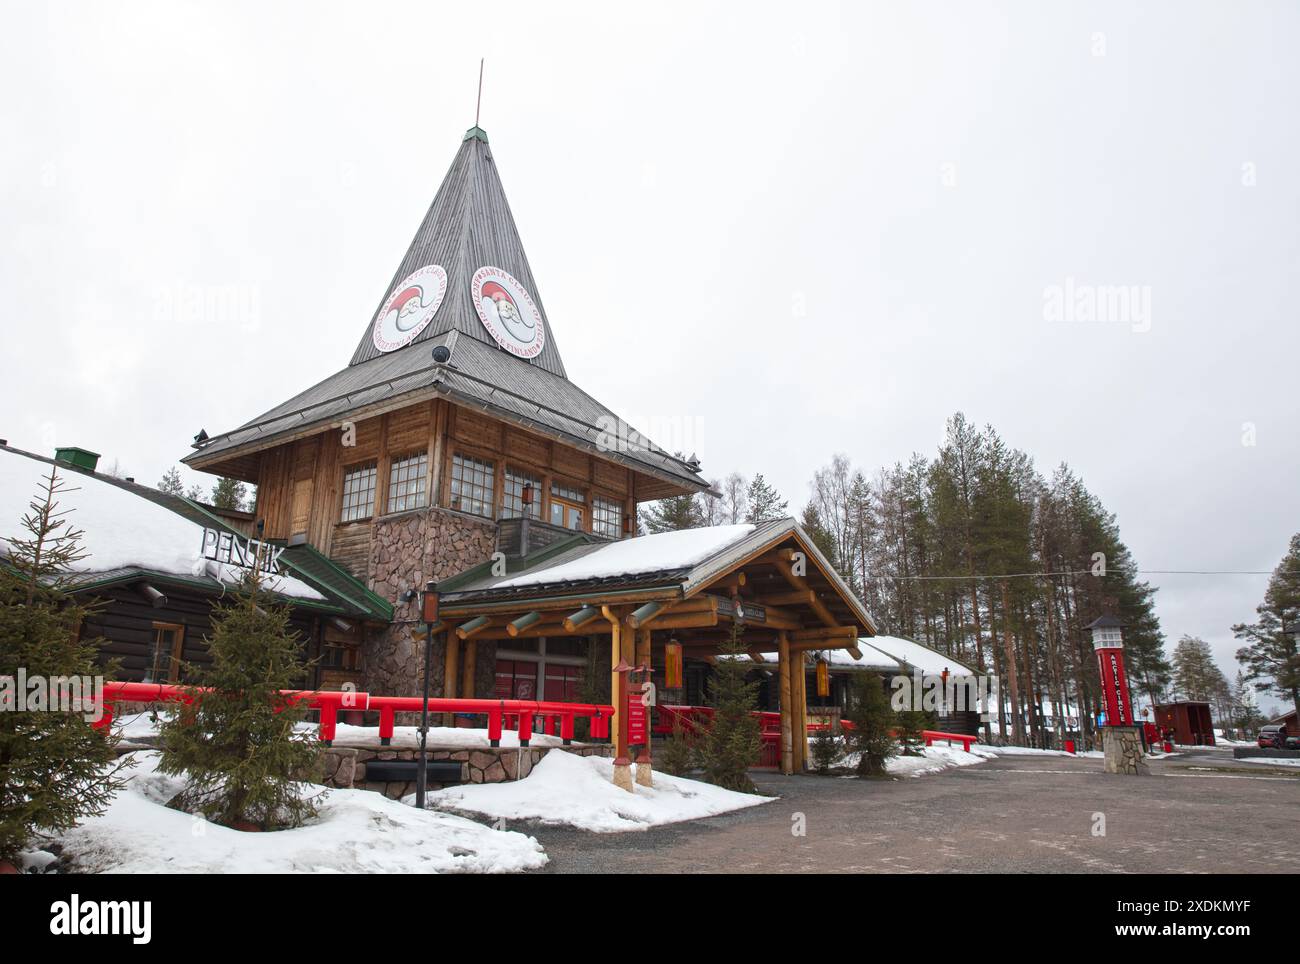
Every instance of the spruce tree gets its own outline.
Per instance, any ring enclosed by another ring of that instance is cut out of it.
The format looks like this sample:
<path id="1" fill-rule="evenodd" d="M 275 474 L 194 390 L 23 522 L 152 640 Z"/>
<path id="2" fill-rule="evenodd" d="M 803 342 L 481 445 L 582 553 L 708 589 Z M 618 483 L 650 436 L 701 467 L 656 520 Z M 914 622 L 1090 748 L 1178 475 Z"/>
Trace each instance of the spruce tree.
<path id="1" fill-rule="evenodd" d="M 228 510 L 244 510 L 247 496 L 247 487 L 242 481 L 223 477 L 213 486 L 211 494 L 211 504 L 216 508 Z"/>
<path id="2" fill-rule="evenodd" d="M 1236 658 L 1243 665 L 1246 677 L 1261 692 L 1271 692 L 1282 697 L 1289 697 L 1294 707 L 1300 711 L 1300 655 L 1298 651 L 1296 630 L 1300 630 L 1300 533 L 1291 538 L 1288 552 L 1271 575 L 1263 601 L 1256 611 L 1258 618 L 1255 623 L 1234 625 L 1232 629 L 1237 638 L 1250 642 L 1236 652 Z"/>
<path id="3" fill-rule="evenodd" d="M 923 731 L 930 726 L 930 715 L 919 709 L 910 709 L 896 713 L 896 728 L 898 744 L 903 756 L 920 756 L 924 743 Z"/>
<path id="4" fill-rule="evenodd" d="M 698 528 L 705 524 L 705 514 L 695 494 L 685 494 L 666 498 L 646 504 L 641 510 L 641 523 L 650 534 Z"/>
<path id="5" fill-rule="evenodd" d="M 841 754 L 841 747 L 839 739 L 834 733 L 830 724 L 817 730 L 811 742 L 811 751 L 813 767 L 817 773 L 826 774 L 838 760 Z"/>
<path id="6" fill-rule="evenodd" d="M 747 770 L 758 762 L 761 746 L 760 724 L 754 713 L 758 683 L 748 679 L 751 664 L 740 658 L 745 652 L 741 642 L 741 624 L 733 623 L 730 636 L 722 646 L 713 673 L 709 704 L 714 708 L 713 717 L 698 744 L 700 762 L 707 781 L 727 789 L 753 793 L 755 789 Z"/>
<path id="7" fill-rule="evenodd" d="M 861 777 L 877 777 L 887 775 L 886 762 L 898 752 L 898 745 L 893 732 L 897 722 L 884 689 L 883 679 L 877 674 L 863 672 L 854 681 L 854 697 L 848 718 L 853 727 L 848 733 L 848 742 L 851 749 L 858 754 L 857 775 Z"/>
<path id="8" fill-rule="evenodd" d="M 290 628 L 288 608 L 271 600 L 254 568 L 248 573 L 233 602 L 215 611 L 209 649 L 212 662 L 207 668 L 186 667 L 206 692 L 193 691 L 193 701 L 160 725 L 162 753 L 159 771 L 186 777 L 187 786 L 170 805 L 227 826 L 251 824 L 263 830 L 297 826 L 316 813 L 314 798 L 306 796 L 300 783 L 311 779 L 317 757 L 316 736 L 294 731 L 309 711 L 306 702 L 289 700 L 280 691 L 300 686 L 306 667 L 302 660 L 302 643 Z"/>
<path id="9" fill-rule="evenodd" d="M 784 518 L 788 513 L 788 501 L 781 498 L 777 490 L 767 483 L 763 475 L 758 472 L 750 484 L 745 498 L 748 506 L 745 522 L 758 523 Z"/>
<path id="10" fill-rule="evenodd" d="M 657 751 L 654 760 L 655 767 L 673 776 L 684 776 L 695 767 L 697 752 L 695 736 L 683 729 L 680 717 L 676 717 L 674 721 L 672 733 Z"/>
<path id="11" fill-rule="evenodd" d="M 184 487 L 178 469 L 174 466 L 167 471 L 159 482 L 157 488 L 161 491 L 169 495 L 180 496 L 184 495 Z"/>
<path id="12" fill-rule="evenodd" d="M 83 705 L 17 712 L 17 693 L 0 687 L 0 700 L 6 704 L 0 712 L 0 860 L 11 860 L 33 835 L 54 834 L 68 830 L 86 817 L 102 814 L 123 784 L 123 766 L 115 763 L 114 738 L 107 730 L 93 728 Z M 86 557 L 79 543 L 82 534 L 59 508 L 58 495 L 68 488 L 53 468 L 20 524 L 26 535 L 7 539 L 6 554 L 0 562 L 0 677 L 15 681 L 20 668 L 29 681 L 105 675 L 105 668 L 95 665 L 100 640 L 80 638 L 83 620 L 93 611 L 65 592 L 70 567 Z"/>

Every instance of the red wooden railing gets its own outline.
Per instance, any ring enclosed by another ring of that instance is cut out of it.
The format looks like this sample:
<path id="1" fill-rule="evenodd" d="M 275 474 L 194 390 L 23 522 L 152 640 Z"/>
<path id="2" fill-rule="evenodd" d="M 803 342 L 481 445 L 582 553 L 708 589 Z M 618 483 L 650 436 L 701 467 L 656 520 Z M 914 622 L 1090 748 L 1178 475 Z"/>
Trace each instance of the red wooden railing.
<path id="1" fill-rule="evenodd" d="M 614 707 L 607 705 L 515 700 L 430 698 L 428 702 L 429 713 L 451 713 L 486 716 L 489 741 L 498 747 L 507 718 L 518 734 L 521 746 L 528 746 L 534 730 L 534 721 L 542 721 L 547 734 L 560 736 L 566 745 L 573 739 L 575 718 L 590 719 L 590 736 L 594 739 L 608 739 Z M 378 696 L 363 692 L 341 691 L 281 690 L 282 695 L 294 702 L 302 701 L 320 713 L 319 737 L 327 746 L 335 739 L 339 712 L 378 712 L 380 741 L 387 746 L 393 737 L 396 712 L 420 712 L 425 703 L 421 697 Z M 119 702 L 144 703 L 169 702 L 188 703 L 206 691 L 202 688 L 163 684 L 120 682 L 104 682 L 104 716 L 96 725 L 101 727 L 111 725 L 112 705 Z"/>
<path id="2" fill-rule="evenodd" d="M 678 726 L 684 734 L 697 734 L 702 732 L 713 715 L 713 708 L 705 706 L 661 705 L 656 707 L 658 718 L 652 732 L 663 735 L 673 734 Z M 762 743 L 759 766 L 780 766 L 780 713 L 768 711 L 754 711 L 754 715 L 759 718 Z M 979 739 L 975 736 L 939 731 L 923 730 L 922 735 L 927 748 L 937 741 L 960 742 L 966 752 L 970 752 L 971 745 Z M 822 722 L 808 722 L 807 735 L 826 730 L 831 724 Z M 851 731 L 855 728 L 851 721 L 841 719 L 841 728 Z"/>

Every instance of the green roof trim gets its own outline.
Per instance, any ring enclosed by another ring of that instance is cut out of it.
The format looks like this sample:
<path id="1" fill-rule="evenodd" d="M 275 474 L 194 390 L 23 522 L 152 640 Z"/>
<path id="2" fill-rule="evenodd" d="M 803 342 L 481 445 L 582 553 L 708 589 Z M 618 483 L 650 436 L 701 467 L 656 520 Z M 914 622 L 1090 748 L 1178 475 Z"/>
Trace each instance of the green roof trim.
<path id="1" fill-rule="evenodd" d="M 344 600 L 369 618 L 390 623 L 393 618 L 393 605 L 371 590 L 332 560 L 308 544 L 299 545 L 286 547 L 279 557 L 280 561 L 298 577 L 329 595 L 333 595 Z"/>
<path id="2" fill-rule="evenodd" d="M 487 132 L 480 127 L 476 126 L 469 129 L 463 137 L 462 141 L 467 141 L 471 139 L 476 139 L 486 144 L 489 142 Z"/>
<path id="3" fill-rule="evenodd" d="M 576 533 L 522 557 L 506 560 L 506 576 L 525 572 L 563 552 L 582 544 L 590 544 L 598 541 L 584 533 Z M 453 592 L 459 587 L 469 584 L 492 574 L 493 561 L 489 560 L 438 582 L 438 592 Z"/>

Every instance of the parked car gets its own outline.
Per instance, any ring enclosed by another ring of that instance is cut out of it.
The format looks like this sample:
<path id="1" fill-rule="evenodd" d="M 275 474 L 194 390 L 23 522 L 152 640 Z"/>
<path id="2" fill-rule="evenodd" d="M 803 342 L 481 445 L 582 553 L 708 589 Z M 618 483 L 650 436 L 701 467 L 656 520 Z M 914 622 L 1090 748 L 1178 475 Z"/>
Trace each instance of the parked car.
<path id="1" fill-rule="evenodd" d="M 1300 735 L 1292 735 L 1286 737 L 1284 743 L 1287 750 L 1300 750 Z"/>
<path id="2" fill-rule="evenodd" d="M 1279 724 L 1272 724 L 1262 727 L 1258 734 L 1257 743 L 1260 748 L 1286 748 L 1287 735 L 1286 726 Z"/>

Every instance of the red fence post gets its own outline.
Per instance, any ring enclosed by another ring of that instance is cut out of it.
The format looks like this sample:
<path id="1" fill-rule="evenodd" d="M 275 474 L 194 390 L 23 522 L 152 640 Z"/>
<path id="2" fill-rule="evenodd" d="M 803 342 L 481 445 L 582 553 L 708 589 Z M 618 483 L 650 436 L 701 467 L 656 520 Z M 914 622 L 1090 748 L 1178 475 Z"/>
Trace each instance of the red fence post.
<path id="1" fill-rule="evenodd" d="M 327 746 L 331 745 L 336 735 L 337 713 L 337 705 L 331 702 L 321 704 L 319 708 L 320 715 L 319 734 L 320 740 Z"/>
<path id="2" fill-rule="evenodd" d="M 504 710 L 503 702 L 501 708 L 490 710 L 488 714 L 488 735 L 491 747 L 499 747 L 502 734 Z"/>
<path id="3" fill-rule="evenodd" d="M 529 745 L 532 734 L 533 711 L 521 709 L 519 713 L 518 734 L 520 746 L 525 747 Z"/>
<path id="4" fill-rule="evenodd" d="M 574 716 L 571 712 L 562 715 L 560 722 L 560 735 L 563 745 L 567 746 L 571 744 L 574 736 Z"/>
<path id="5" fill-rule="evenodd" d="M 381 745 L 386 746 L 391 745 L 391 741 L 394 734 L 395 724 L 395 711 L 391 705 L 383 705 L 380 710 L 379 733 Z"/>

